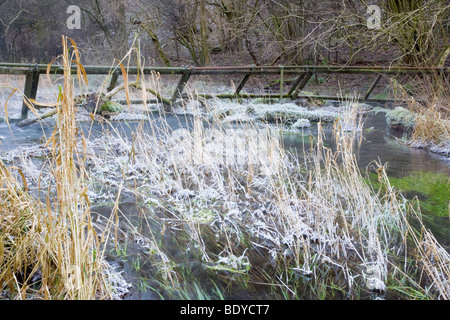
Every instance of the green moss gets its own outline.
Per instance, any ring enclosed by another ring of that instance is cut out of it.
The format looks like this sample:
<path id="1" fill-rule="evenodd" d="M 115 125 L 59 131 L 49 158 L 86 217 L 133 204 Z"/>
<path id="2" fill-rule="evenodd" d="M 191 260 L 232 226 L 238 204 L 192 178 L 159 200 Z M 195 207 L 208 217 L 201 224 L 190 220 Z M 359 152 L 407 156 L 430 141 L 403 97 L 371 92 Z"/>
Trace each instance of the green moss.
<path id="1" fill-rule="evenodd" d="M 448 216 L 449 212 L 450 190 L 450 178 L 445 174 L 430 172 L 413 172 L 411 175 L 400 178 L 390 177 L 389 180 L 392 186 L 398 190 L 408 199 L 412 199 L 416 197 L 419 201 L 421 209 L 424 213 L 435 214 L 441 216 Z M 370 183 L 376 188 L 380 187 L 376 174 L 370 174 Z"/>
<path id="2" fill-rule="evenodd" d="M 195 211 L 193 212 L 192 219 L 194 222 L 201 224 L 208 224 L 212 222 L 213 222 L 216 217 L 216 214 L 212 211 L 208 209 L 200 209 L 202 210 Z"/>
<path id="3" fill-rule="evenodd" d="M 383 91 L 385 92 L 382 92 L 370 95 L 370 99 L 389 99 L 390 97 L 389 92 L 387 91 Z"/>
<path id="4" fill-rule="evenodd" d="M 254 99 L 252 101 L 253 104 L 273 104 L 280 103 L 280 99 L 276 98 L 262 97 L 264 98 L 260 98 Z"/>
<path id="5" fill-rule="evenodd" d="M 113 101 L 107 100 L 101 105 L 101 106 L 99 109 L 100 113 L 106 112 L 107 113 L 119 113 L 123 111 L 123 108 L 117 103 Z"/>

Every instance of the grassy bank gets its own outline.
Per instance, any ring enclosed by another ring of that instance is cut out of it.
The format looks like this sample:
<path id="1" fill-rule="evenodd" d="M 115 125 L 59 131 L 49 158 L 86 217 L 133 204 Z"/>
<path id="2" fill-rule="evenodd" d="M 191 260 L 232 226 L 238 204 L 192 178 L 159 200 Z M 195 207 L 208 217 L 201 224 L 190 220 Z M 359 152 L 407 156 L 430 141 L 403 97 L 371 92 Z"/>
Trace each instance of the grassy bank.
<path id="1" fill-rule="evenodd" d="M 449 85 L 449 80 L 438 73 L 433 75 L 423 75 L 414 81 L 417 82 L 407 90 L 401 85 L 394 81 L 394 91 L 397 98 L 402 99 L 406 108 L 398 108 L 387 114 L 388 123 L 408 132 L 407 144 L 412 147 L 426 149 L 430 151 L 444 155 L 448 157 L 450 153 L 450 97 L 448 89 Z M 412 97 L 409 93 L 413 93 L 417 100 Z"/>

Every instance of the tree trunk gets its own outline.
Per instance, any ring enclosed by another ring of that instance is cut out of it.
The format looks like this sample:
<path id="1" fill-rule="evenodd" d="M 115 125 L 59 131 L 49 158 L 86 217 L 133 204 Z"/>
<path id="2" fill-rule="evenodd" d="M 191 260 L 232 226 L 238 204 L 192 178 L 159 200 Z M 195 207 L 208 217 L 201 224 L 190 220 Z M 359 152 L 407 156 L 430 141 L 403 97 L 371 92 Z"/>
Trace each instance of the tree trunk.
<path id="1" fill-rule="evenodd" d="M 200 0 L 200 11 L 201 15 L 200 20 L 200 30 L 201 36 L 200 43 L 201 49 L 200 62 L 202 66 L 206 66 L 209 65 L 209 52 L 207 40 L 206 20 L 205 13 L 205 0 Z"/>
<path id="2" fill-rule="evenodd" d="M 164 63 L 167 67 L 172 67 L 172 66 L 169 59 L 162 48 L 161 43 L 160 45 L 159 39 L 155 33 L 152 29 L 150 25 L 145 23 L 141 23 L 141 26 L 151 39 L 159 55 L 159 56 Z"/>
<path id="3" fill-rule="evenodd" d="M 4 34 L 5 30 L 4 26 L 1 23 L 0 25 L 0 59 L 3 61 L 7 61 L 7 55 L 8 49 L 7 51 L 6 35 Z"/>

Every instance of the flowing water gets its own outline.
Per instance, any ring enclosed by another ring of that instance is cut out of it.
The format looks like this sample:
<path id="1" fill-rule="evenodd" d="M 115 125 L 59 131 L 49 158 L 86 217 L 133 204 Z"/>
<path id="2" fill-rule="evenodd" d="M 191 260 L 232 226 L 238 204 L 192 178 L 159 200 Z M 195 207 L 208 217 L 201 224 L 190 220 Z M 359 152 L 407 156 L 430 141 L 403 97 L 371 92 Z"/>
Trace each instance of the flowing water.
<path id="1" fill-rule="evenodd" d="M 429 184 L 433 184 L 436 177 L 444 181 L 449 181 L 450 173 L 450 158 L 430 153 L 424 150 L 409 148 L 398 141 L 396 136 L 386 126 L 385 118 L 383 112 L 367 117 L 364 123 L 363 140 L 357 154 L 360 167 L 363 173 L 371 162 L 377 160 L 383 164 L 388 163 L 387 172 L 392 179 L 398 179 L 399 183 L 414 180 L 415 186 L 410 190 L 403 190 L 406 198 L 418 197 L 422 201 L 431 201 L 428 210 L 433 212 L 434 189 L 430 189 Z M 139 248 L 131 244 L 121 248 L 121 254 L 115 261 L 123 271 L 127 281 L 132 282 L 134 287 L 126 298 L 131 299 L 159 299 L 158 295 L 151 289 L 151 278 L 146 279 L 142 276 L 150 267 L 147 261 L 139 260 Z M 53 123 L 51 119 L 42 124 L 36 123 L 27 127 L 19 128 L 12 123 L 10 127 L 5 123 L 0 123 L 0 154 L 18 147 L 28 147 L 42 143 L 42 135 L 49 137 L 53 130 Z M 425 210 L 426 218 L 424 222 L 444 247 L 450 252 L 450 223 L 448 215 L 438 215 Z M 142 217 L 146 210 L 138 207 L 132 197 L 125 195 L 121 200 L 119 208 L 140 232 L 149 234 L 152 224 L 143 221 Z M 298 133 L 287 132 L 282 135 L 285 149 L 297 152 L 301 155 L 303 149 L 308 148 L 309 137 L 317 135 L 317 126 L 313 123 L 311 128 Z M 188 116 L 176 117 L 168 114 L 164 120 L 171 128 L 192 127 L 192 118 Z M 131 137 L 139 121 L 129 121 L 125 123 L 121 122 L 112 122 L 113 126 L 124 136 Z M 96 136 L 106 128 L 105 124 L 82 122 L 79 127 L 86 133 L 91 132 L 91 136 Z M 93 205 L 92 212 L 106 217 L 111 214 L 111 206 Z M 324 142 L 333 148 L 332 125 L 324 126 L 326 138 Z M 189 267 L 201 277 L 200 266 L 180 256 L 180 263 L 192 263 Z M 447 184 L 438 204 L 442 206 L 449 202 L 448 193 L 449 186 Z M 163 239 L 165 249 L 170 250 L 173 245 L 170 233 L 166 233 Z M 234 298 L 246 298 L 245 294 L 236 292 Z M 155 113 L 151 116 L 158 121 L 162 121 L 159 114 Z M 426 178 L 416 180 L 417 176 Z M 139 276 L 136 272 L 139 268 Z"/>

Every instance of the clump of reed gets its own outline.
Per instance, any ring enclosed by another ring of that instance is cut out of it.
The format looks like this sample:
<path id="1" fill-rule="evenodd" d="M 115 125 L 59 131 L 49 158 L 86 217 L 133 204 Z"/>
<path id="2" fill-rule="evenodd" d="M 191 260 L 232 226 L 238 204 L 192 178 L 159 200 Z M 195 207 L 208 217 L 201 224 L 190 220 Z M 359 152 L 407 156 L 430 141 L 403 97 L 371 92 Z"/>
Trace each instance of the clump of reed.
<path id="1" fill-rule="evenodd" d="M 109 267 L 103 257 L 102 243 L 106 241 L 108 236 L 108 230 L 99 236 L 95 231 L 90 220 L 90 203 L 87 193 L 83 153 L 78 153 L 77 143 L 82 143 L 75 121 L 75 109 L 73 97 L 74 79 L 71 73 L 72 63 L 76 64 L 80 81 L 86 80 L 77 46 L 70 38 L 62 37 L 63 53 L 60 57 L 64 71 L 63 79 L 64 83 L 60 89 L 58 101 L 56 105 L 56 126 L 52 135 L 46 143 L 52 149 L 49 158 L 53 184 L 49 185 L 45 203 L 29 192 L 25 178 L 22 173 L 23 182 L 17 180 L 10 172 L 14 168 L 8 168 L 0 162 L 0 176 L 1 180 L 0 195 L 1 208 L 0 215 L 0 284 L 1 288 L 8 288 L 8 299 L 95 299 L 110 298 L 114 295 L 105 272 Z M 32 100 L 26 100 L 31 110 L 35 111 Z"/>
<path id="2" fill-rule="evenodd" d="M 424 75 L 416 81 L 417 83 L 413 89 L 416 99 L 409 95 L 406 89 L 397 82 L 395 86 L 395 94 L 404 101 L 408 109 L 417 115 L 415 119 L 413 129 L 409 142 L 410 146 L 426 148 L 430 150 L 448 155 L 450 150 L 450 98 L 448 88 L 449 84 L 448 79 L 439 74 L 434 74 L 430 75 Z"/>

